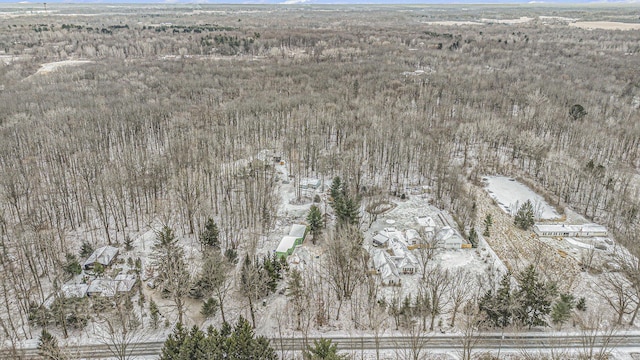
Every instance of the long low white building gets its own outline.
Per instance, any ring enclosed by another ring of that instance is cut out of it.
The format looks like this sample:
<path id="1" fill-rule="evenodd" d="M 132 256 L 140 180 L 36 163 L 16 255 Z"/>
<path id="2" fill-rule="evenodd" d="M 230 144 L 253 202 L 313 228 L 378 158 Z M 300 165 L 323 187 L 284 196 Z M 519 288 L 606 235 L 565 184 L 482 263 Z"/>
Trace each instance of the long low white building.
<path id="1" fill-rule="evenodd" d="M 608 236 L 608 232 L 607 228 L 601 225 L 595 224 L 570 225 L 566 224 L 535 224 L 532 229 L 538 236 L 545 237 L 561 236 L 564 237 L 604 237 Z"/>

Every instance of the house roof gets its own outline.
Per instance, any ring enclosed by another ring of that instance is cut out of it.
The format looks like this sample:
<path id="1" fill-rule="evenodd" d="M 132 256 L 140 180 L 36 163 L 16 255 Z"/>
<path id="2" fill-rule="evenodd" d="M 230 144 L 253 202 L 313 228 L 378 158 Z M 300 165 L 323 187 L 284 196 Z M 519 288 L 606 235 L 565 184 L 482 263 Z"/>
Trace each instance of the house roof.
<path id="1" fill-rule="evenodd" d="M 306 188 L 309 187 L 317 188 L 321 185 L 321 181 L 320 179 L 310 178 L 304 178 L 300 179 L 300 187 Z"/>
<path id="2" fill-rule="evenodd" d="M 432 232 L 436 225 L 435 222 L 432 217 L 428 216 L 420 216 L 416 218 L 416 219 L 419 225 L 427 228 L 431 228 L 431 230 Z"/>
<path id="3" fill-rule="evenodd" d="M 96 279 L 91 282 L 88 288 L 88 293 L 93 294 L 97 294 L 106 297 L 114 297 L 117 291 L 118 283 L 111 279 Z"/>
<path id="4" fill-rule="evenodd" d="M 94 279 L 88 287 L 87 292 L 91 294 L 97 294 L 101 296 L 108 297 L 113 297 L 116 293 L 123 292 L 127 292 L 131 291 L 135 284 L 136 280 L 136 276 L 132 274 L 118 274 L 115 279 Z"/>
<path id="5" fill-rule="evenodd" d="M 306 231 L 306 227 L 305 225 L 297 224 L 293 224 L 290 231 L 288 235 L 291 236 L 298 238 L 304 238 Z"/>
<path id="6" fill-rule="evenodd" d="M 132 274 L 118 274 L 114 280 L 118 282 L 117 288 L 117 292 L 127 292 L 131 291 L 135 284 L 136 280 L 136 275 Z"/>
<path id="7" fill-rule="evenodd" d="M 373 238 L 373 240 L 381 244 L 382 244 L 386 243 L 389 239 L 388 237 L 383 234 L 377 233 Z"/>
<path id="8" fill-rule="evenodd" d="M 117 255 L 119 251 L 119 249 L 115 247 L 111 246 L 104 246 L 95 250 L 89 258 L 84 262 L 83 266 L 91 265 L 97 262 L 105 266 L 109 265 Z"/>
<path id="9" fill-rule="evenodd" d="M 396 266 L 389 256 L 386 252 L 381 250 L 374 251 L 373 259 L 375 268 L 380 274 L 383 280 L 386 280 L 390 278 L 399 278 L 398 270 Z"/>
<path id="10" fill-rule="evenodd" d="M 460 236 L 456 230 L 448 226 L 445 226 L 438 231 L 435 236 L 436 241 L 438 242 L 442 241 L 446 242 L 451 241 L 462 241 L 462 237 Z"/>
<path id="11" fill-rule="evenodd" d="M 420 235 L 419 235 L 418 231 L 417 231 L 413 229 L 407 229 L 405 233 L 407 240 L 418 239 L 420 239 Z"/>
<path id="12" fill-rule="evenodd" d="M 82 297 L 86 296 L 87 291 L 89 287 L 89 285 L 81 283 L 77 284 L 66 284 L 62 285 L 61 290 L 65 297 L 69 298 L 74 297 Z"/>
<path id="13" fill-rule="evenodd" d="M 287 251 L 293 247 L 294 247 L 296 240 L 300 238 L 299 237 L 289 236 L 284 236 L 281 241 L 276 250 L 276 252 L 281 253 L 287 252 Z"/>
<path id="14" fill-rule="evenodd" d="M 408 249 L 405 244 L 399 241 L 395 241 L 391 244 L 391 248 L 394 254 L 394 256 L 397 260 L 399 264 L 406 260 L 416 265 L 418 262 L 416 258 Z"/>

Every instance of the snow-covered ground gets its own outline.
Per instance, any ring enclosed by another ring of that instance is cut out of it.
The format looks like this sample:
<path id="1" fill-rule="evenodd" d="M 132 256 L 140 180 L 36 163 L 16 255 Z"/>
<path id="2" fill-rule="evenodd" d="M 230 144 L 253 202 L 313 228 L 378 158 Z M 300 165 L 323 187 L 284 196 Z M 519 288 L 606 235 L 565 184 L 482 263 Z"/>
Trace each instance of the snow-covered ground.
<path id="1" fill-rule="evenodd" d="M 37 74 L 44 74 L 49 73 L 58 69 L 62 67 L 73 66 L 83 65 L 84 64 L 91 63 L 94 61 L 86 60 L 66 60 L 62 61 L 54 62 L 42 64 L 36 73 Z"/>
<path id="2" fill-rule="evenodd" d="M 570 23 L 569 26 L 574 27 L 590 30 L 596 29 L 613 30 L 636 30 L 640 29 L 640 23 L 624 23 L 620 22 L 600 21 L 582 21 L 578 22 Z"/>
<path id="3" fill-rule="evenodd" d="M 543 197 L 536 193 L 528 187 L 512 178 L 501 176 L 486 176 L 482 178 L 486 185 L 486 189 L 490 195 L 506 213 L 513 215 L 522 204 L 529 200 L 533 203 L 536 218 L 543 219 L 556 219 L 560 217 L 556 210 L 545 201 Z"/>

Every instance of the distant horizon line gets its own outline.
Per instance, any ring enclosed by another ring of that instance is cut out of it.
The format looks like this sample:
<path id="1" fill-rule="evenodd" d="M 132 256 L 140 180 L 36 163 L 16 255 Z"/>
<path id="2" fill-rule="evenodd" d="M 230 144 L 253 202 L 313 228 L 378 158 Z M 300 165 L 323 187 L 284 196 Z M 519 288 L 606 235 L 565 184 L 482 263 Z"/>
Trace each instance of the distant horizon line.
<path id="1" fill-rule="evenodd" d="M 595 6 L 602 5 L 637 5 L 640 0 L 522 0 L 456 0 L 445 2 L 438 0 L 431 1 L 419 0 L 403 0 L 399 1 L 389 0 L 271 0 L 226 0 L 222 1 L 210 0 L 59 0 L 37 1 L 12 1 L 0 0 L 0 4 L 28 5 L 47 4 L 82 4 L 105 5 L 115 4 L 126 5 L 207 5 L 264 5 L 297 6 L 330 5 L 341 6 L 364 5 L 435 5 L 439 6 L 454 5 L 565 5 L 591 5 Z"/>

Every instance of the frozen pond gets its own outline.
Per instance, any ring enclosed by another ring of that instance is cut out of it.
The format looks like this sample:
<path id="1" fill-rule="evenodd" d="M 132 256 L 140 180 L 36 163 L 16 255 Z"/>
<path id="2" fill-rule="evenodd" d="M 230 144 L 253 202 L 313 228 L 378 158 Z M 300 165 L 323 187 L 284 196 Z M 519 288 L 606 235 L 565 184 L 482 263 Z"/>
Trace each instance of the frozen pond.
<path id="1" fill-rule="evenodd" d="M 556 210 L 545 201 L 544 198 L 533 191 L 525 185 L 512 178 L 501 176 L 486 176 L 482 178 L 485 184 L 485 188 L 493 199 L 495 199 L 500 207 L 509 214 L 514 215 L 518 208 L 520 206 L 528 200 L 530 200 L 534 207 L 535 215 L 536 219 L 555 219 L 560 217 Z"/>

